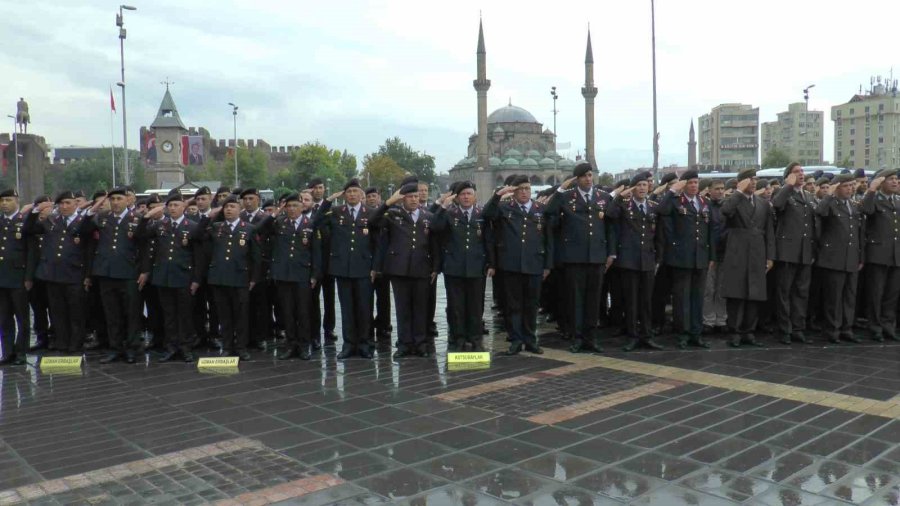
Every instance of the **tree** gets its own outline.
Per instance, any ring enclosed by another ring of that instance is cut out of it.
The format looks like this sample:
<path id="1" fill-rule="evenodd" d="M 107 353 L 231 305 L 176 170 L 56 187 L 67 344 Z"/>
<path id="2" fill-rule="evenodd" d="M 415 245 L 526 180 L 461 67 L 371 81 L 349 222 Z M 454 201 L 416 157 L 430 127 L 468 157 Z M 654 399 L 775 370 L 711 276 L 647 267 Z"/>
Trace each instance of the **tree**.
<path id="1" fill-rule="evenodd" d="M 349 154 L 346 148 L 341 154 L 338 165 L 341 172 L 347 180 L 351 179 L 357 176 L 357 160 L 355 155 Z"/>
<path id="2" fill-rule="evenodd" d="M 837 164 L 837 167 L 848 169 L 852 169 L 854 168 L 849 156 L 847 156 Z"/>
<path id="3" fill-rule="evenodd" d="M 429 183 L 434 182 L 436 175 L 434 157 L 430 155 L 420 153 L 412 149 L 409 145 L 405 143 L 398 137 L 394 137 L 386 140 L 384 144 L 379 147 L 377 154 L 389 156 L 404 170 L 417 176 L 420 181 Z"/>
<path id="4" fill-rule="evenodd" d="M 603 186 L 611 186 L 615 183 L 614 177 L 612 174 L 606 172 L 599 174 L 598 181 L 598 185 Z"/>
<path id="5" fill-rule="evenodd" d="M 50 196 L 63 190 L 81 190 L 89 197 L 91 193 L 100 190 L 107 190 L 112 188 L 112 156 L 110 152 L 104 150 L 92 158 L 70 162 L 57 171 L 48 172 L 45 181 L 45 190 Z M 129 166 L 131 174 L 131 185 L 137 193 L 146 190 L 145 171 L 137 152 L 130 151 Z M 116 169 L 116 185 L 124 185 L 123 168 L 121 154 L 117 152 Z"/>
<path id="6" fill-rule="evenodd" d="M 379 191 L 383 193 L 388 191 L 389 185 L 393 185 L 396 189 L 405 175 L 404 170 L 390 157 L 386 155 L 376 154 L 365 156 L 363 164 L 364 168 L 360 178 L 364 181 L 367 181 L 367 185 L 376 187 Z"/>
<path id="7" fill-rule="evenodd" d="M 777 148 L 773 148 L 765 154 L 762 163 L 762 168 L 785 168 L 791 161 L 789 155 Z"/>
<path id="8" fill-rule="evenodd" d="M 307 142 L 292 153 L 292 159 L 290 179 L 284 183 L 293 188 L 305 188 L 307 183 L 314 177 L 319 177 L 326 181 L 330 180 L 330 186 L 329 191 L 342 187 L 348 179 L 347 171 L 342 171 L 341 163 L 343 153 L 337 150 L 333 150 L 318 142 L 311 143 Z M 345 163 L 345 169 L 349 170 L 350 158 L 352 158 L 353 171 L 355 175 L 356 165 L 356 158 L 348 154 Z"/>

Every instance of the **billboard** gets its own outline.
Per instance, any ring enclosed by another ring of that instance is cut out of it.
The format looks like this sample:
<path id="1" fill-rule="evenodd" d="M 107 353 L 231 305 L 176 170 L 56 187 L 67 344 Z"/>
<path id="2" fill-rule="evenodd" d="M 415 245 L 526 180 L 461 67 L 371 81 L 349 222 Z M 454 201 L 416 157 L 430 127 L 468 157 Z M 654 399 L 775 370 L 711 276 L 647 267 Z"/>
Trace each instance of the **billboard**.
<path id="1" fill-rule="evenodd" d="M 149 130 L 143 130 L 142 151 L 145 155 L 145 160 L 146 164 L 155 164 L 157 161 L 157 157 L 155 133 Z"/>
<path id="2" fill-rule="evenodd" d="M 183 136 L 182 141 L 182 161 L 184 165 L 193 165 L 202 166 L 205 161 L 205 154 L 202 136 Z"/>

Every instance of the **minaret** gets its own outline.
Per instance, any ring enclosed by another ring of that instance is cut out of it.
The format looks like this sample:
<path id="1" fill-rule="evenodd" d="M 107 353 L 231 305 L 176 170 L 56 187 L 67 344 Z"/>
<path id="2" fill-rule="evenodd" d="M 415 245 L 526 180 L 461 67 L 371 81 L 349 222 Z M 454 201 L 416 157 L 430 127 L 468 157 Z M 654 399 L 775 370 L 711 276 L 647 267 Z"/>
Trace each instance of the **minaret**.
<path id="1" fill-rule="evenodd" d="M 586 160 L 589 162 L 596 173 L 597 165 L 595 155 L 594 105 L 594 100 L 598 93 L 598 89 L 594 86 L 593 71 L 593 59 L 590 32 L 588 30 L 587 46 L 585 60 L 585 82 L 582 90 L 582 94 L 585 100 L 585 131 L 586 139 L 585 143 L 586 151 Z"/>
<path id="2" fill-rule="evenodd" d="M 479 28 L 477 52 L 477 79 L 473 81 L 473 85 L 477 93 L 477 111 L 478 117 L 477 140 L 476 149 L 477 167 L 485 170 L 489 170 L 489 160 L 487 122 L 487 92 L 490 87 L 491 83 L 486 76 L 486 53 L 484 41 L 483 30 L 481 20 L 479 20 Z"/>
<path id="3" fill-rule="evenodd" d="M 693 122 L 693 120 L 691 120 L 689 135 L 688 150 L 688 169 L 693 169 L 697 163 L 696 154 L 696 147 L 695 132 Z"/>

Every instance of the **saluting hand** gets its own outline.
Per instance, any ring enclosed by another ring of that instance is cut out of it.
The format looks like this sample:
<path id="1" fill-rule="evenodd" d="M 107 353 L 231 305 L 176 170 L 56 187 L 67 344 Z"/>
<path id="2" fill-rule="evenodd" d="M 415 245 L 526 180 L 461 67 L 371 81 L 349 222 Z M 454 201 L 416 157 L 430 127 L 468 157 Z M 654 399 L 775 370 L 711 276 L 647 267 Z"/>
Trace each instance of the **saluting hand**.
<path id="1" fill-rule="evenodd" d="M 143 289 L 149 279 L 149 273 L 141 273 L 138 278 L 137 281 L 139 291 Z"/>
<path id="2" fill-rule="evenodd" d="M 785 185 L 788 186 L 795 186 L 797 182 L 798 177 L 799 177 L 797 173 L 790 173 L 785 179 Z"/>
<path id="3" fill-rule="evenodd" d="M 686 181 L 682 180 L 680 180 L 675 182 L 670 186 L 670 190 L 671 190 L 677 194 L 681 194 L 686 184 Z"/>
<path id="4" fill-rule="evenodd" d="M 745 178 L 737 183 L 737 190 L 743 193 L 747 194 L 753 182 L 752 178 Z"/>
<path id="5" fill-rule="evenodd" d="M 879 176 L 872 180 L 868 187 L 868 191 L 870 192 L 874 192 L 878 190 L 885 179 L 885 177 L 881 176 Z"/>
<path id="6" fill-rule="evenodd" d="M 502 197 L 508 194 L 512 194 L 516 189 L 516 187 L 512 186 L 505 186 L 497 191 L 496 194 Z"/>
<path id="7" fill-rule="evenodd" d="M 835 192 L 835 191 L 839 185 L 837 184 L 833 184 L 831 185 L 827 185 L 827 190 L 826 188 L 827 195 L 833 196 Z"/>
<path id="8" fill-rule="evenodd" d="M 385 203 L 387 206 L 391 206 L 401 201 L 403 197 L 402 196 L 400 192 L 400 189 L 397 189 Z"/>
<path id="9" fill-rule="evenodd" d="M 456 197 L 457 195 L 454 193 L 446 195 L 446 198 L 442 197 L 443 200 L 440 203 L 443 208 L 446 209 L 450 206 Z"/>
<path id="10" fill-rule="evenodd" d="M 563 189 L 567 189 L 571 188 L 571 187 L 577 179 L 577 177 L 573 176 L 564 181 L 561 186 Z"/>
<path id="11" fill-rule="evenodd" d="M 344 191 L 343 190 L 333 194 L 326 198 L 329 202 L 333 202 L 344 195 Z"/>
<path id="12" fill-rule="evenodd" d="M 624 200 L 627 200 L 631 195 L 633 191 L 633 187 L 627 187 L 623 189 L 617 194 Z"/>
<path id="13" fill-rule="evenodd" d="M 145 212 L 144 216 L 145 218 L 155 220 L 162 216 L 165 209 L 164 206 L 158 206 Z"/>

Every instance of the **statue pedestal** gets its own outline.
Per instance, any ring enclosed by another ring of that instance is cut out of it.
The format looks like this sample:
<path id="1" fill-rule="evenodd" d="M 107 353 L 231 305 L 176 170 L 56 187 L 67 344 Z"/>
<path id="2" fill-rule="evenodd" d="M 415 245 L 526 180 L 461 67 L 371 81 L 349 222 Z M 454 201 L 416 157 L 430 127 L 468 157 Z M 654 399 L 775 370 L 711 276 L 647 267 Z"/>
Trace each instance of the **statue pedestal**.
<path id="1" fill-rule="evenodd" d="M 18 144 L 19 161 L 18 165 L 19 179 L 19 192 L 21 202 L 26 203 L 33 201 L 37 196 L 45 193 L 44 181 L 46 171 L 50 163 L 46 141 L 42 136 L 31 134 L 3 134 L 0 138 L 0 143 L 9 144 L 7 151 L 7 172 L 10 181 L 15 181 L 16 162 L 15 158 L 16 146 L 16 139 Z"/>
<path id="2" fill-rule="evenodd" d="M 156 189 L 163 188 L 163 184 L 167 188 L 171 188 L 182 185 L 185 180 L 183 167 L 175 165 L 170 166 L 166 165 L 157 164 L 147 168 L 146 172 L 148 189 Z"/>

